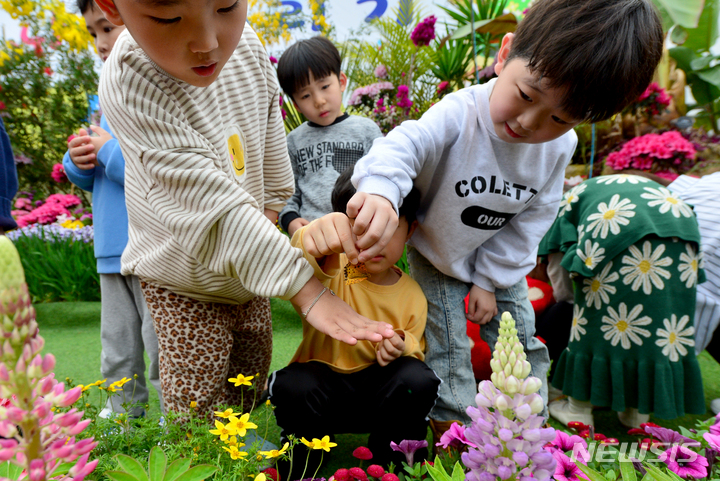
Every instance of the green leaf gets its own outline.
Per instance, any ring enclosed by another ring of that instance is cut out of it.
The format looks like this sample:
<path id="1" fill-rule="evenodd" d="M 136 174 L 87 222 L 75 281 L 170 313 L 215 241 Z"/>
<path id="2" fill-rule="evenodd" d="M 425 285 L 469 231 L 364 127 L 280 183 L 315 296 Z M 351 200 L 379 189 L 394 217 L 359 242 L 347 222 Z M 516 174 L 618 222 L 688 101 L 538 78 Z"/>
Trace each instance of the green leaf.
<path id="1" fill-rule="evenodd" d="M 696 28 L 698 24 L 704 5 L 704 0 L 655 0 L 669 15 L 674 22 L 686 28 Z"/>
<path id="2" fill-rule="evenodd" d="M 137 479 L 131 475 L 125 472 L 121 471 L 107 471 L 103 474 L 108 477 L 114 481 L 137 481 Z"/>
<path id="3" fill-rule="evenodd" d="M 669 50 L 670 55 L 676 62 L 678 67 L 682 70 L 687 74 L 693 70 L 691 66 L 692 61 L 696 58 L 696 54 L 690 49 L 686 47 L 676 47 Z"/>
<path id="4" fill-rule="evenodd" d="M 156 446 L 151 449 L 148 465 L 149 479 L 151 481 L 163 481 L 163 479 L 167 465 L 167 458 L 163 450 L 158 446 Z"/>
<path id="5" fill-rule="evenodd" d="M 14 480 L 18 479 L 23 470 L 23 468 L 14 464 L 9 461 L 5 461 L 7 462 L 0 463 L 0 477 L 9 479 Z"/>
<path id="6" fill-rule="evenodd" d="M 709 51 L 711 46 L 714 44 L 718 37 L 718 0 L 706 0 L 705 5 L 696 28 L 684 26 L 687 28 L 688 37 L 686 41 L 683 45 L 696 52 L 702 52 Z M 683 0 L 674 0 L 677 1 L 685 1 Z"/>
<path id="7" fill-rule="evenodd" d="M 600 473 L 585 465 L 580 462 L 575 462 L 576 466 L 588 477 L 590 481 L 606 481 L 605 477 Z"/>
<path id="8" fill-rule="evenodd" d="M 130 475 L 139 481 L 148 481 L 147 474 L 140 462 L 133 458 L 129 456 L 121 454 L 117 454 L 116 458 L 122 469 Z"/>
<path id="9" fill-rule="evenodd" d="M 677 45 L 683 45 L 687 40 L 689 35 L 686 29 L 679 25 L 674 25 L 669 32 L 671 41 Z"/>
<path id="10" fill-rule="evenodd" d="M 517 20 L 513 13 L 508 13 L 496 18 L 477 21 L 471 24 L 471 23 L 466 24 L 457 29 L 451 36 L 452 39 L 459 39 L 468 36 L 474 29 L 477 33 L 490 34 L 503 34 L 509 32 L 514 32 L 517 27 Z"/>
<path id="11" fill-rule="evenodd" d="M 453 481 L 464 481 L 465 477 L 465 474 L 463 468 L 458 460 L 453 467 L 452 478 Z"/>
<path id="12" fill-rule="evenodd" d="M 716 87 L 720 87 L 720 65 L 718 65 L 709 69 L 696 72 L 697 76 Z"/>
<path id="13" fill-rule="evenodd" d="M 75 465 L 75 462 L 71 463 L 64 463 L 58 464 L 52 472 L 48 474 L 48 479 L 58 477 L 67 474 L 71 468 Z"/>
<path id="14" fill-rule="evenodd" d="M 218 467 L 209 465 L 202 464 L 193 467 L 188 470 L 182 474 L 177 478 L 177 481 L 199 481 L 203 480 L 207 478 L 217 471 Z"/>
<path id="15" fill-rule="evenodd" d="M 634 466 L 631 462 L 625 461 L 627 462 L 619 462 L 620 468 L 623 481 L 637 481 L 637 477 Z"/>
<path id="16" fill-rule="evenodd" d="M 643 464 L 648 474 L 657 481 L 675 481 L 671 477 L 664 473 L 658 468 L 650 464 L 645 462 Z"/>
<path id="17" fill-rule="evenodd" d="M 172 462 L 165 473 L 163 481 L 175 481 L 181 474 L 186 472 L 189 468 L 191 463 L 190 459 L 182 458 L 176 460 Z"/>

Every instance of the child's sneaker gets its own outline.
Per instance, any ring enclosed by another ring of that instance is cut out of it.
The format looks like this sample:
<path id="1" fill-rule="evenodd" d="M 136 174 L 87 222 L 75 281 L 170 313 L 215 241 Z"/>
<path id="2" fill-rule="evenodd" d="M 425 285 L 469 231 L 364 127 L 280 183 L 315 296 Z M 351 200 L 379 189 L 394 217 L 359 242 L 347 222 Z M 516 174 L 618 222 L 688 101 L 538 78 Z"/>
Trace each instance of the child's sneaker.
<path id="1" fill-rule="evenodd" d="M 640 414 L 636 408 L 628 408 L 623 412 L 618 412 L 618 418 L 621 423 L 626 427 L 633 428 L 640 428 L 640 425 L 649 421 L 649 414 Z"/>
<path id="2" fill-rule="evenodd" d="M 720 398 L 718 398 L 711 401 L 710 407 L 713 413 L 717 415 L 718 414 L 720 414 Z"/>

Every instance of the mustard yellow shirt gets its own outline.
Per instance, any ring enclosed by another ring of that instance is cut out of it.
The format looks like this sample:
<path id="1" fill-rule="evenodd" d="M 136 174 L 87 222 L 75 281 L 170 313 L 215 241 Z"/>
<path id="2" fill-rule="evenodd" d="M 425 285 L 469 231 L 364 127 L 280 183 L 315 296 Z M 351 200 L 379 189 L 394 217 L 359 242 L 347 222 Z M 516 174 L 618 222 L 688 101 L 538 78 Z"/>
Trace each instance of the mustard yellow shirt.
<path id="1" fill-rule="evenodd" d="M 427 301 L 418 283 L 398 269 L 401 278 L 394 284 L 389 286 L 374 284 L 367 280 L 356 284 L 346 285 L 342 267 L 325 271 L 319 266 L 315 258 L 306 252 L 302 242 L 302 235 L 305 228 L 297 230 L 292 240 L 292 246 L 302 249 L 305 257 L 313 268 L 316 277 L 359 314 L 372 320 L 386 322 L 392 325 L 398 334 L 404 335 L 405 349 L 403 356 L 411 356 L 423 361 L 425 346 L 424 332 L 427 316 Z M 350 346 L 318 331 L 303 319 L 303 339 L 291 362 L 301 362 L 316 361 L 324 363 L 337 372 L 346 373 L 357 372 L 377 362 L 376 357 L 377 344 L 366 340 L 360 341 L 354 346 Z M 339 266 L 345 266 L 348 261 L 343 253 L 339 260 Z"/>

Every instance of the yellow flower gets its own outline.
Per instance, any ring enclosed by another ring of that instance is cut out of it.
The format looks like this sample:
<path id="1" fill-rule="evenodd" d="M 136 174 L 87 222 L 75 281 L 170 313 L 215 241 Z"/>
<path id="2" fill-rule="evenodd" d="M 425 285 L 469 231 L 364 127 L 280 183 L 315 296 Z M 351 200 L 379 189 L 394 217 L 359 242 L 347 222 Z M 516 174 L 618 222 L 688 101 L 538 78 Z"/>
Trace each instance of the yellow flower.
<path id="1" fill-rule="evenodd" d="M 214 414 L 218 417 L 224 418 L 226 419 L 233 415 L 234 413 L 233 408 L 229 408 L 222 412 L 218 411 L 214 412 Z"/>
<path id="2" fill-rule="evenodd" d="M 238 450 L 235 446 L 231 446 L 230 448 L 223 446 L 223 449 L 229 452 L 233 460 L 241 459 L 246 456 L 247 456 L 247 452 L 243 452 Z"/>
<path id="3" fill-rule="evenodd" d="M 308 441 L 306 438 L 302 437 L 301 438 L 301 442 L 305 445 L 310 448 L 314 448 L 314 444 L 312 441 Z"/>
<path id="4" fill-rule="evenodd" d="M 245 436 L 248 429 L 256 429 L 257 425 L 249 421 L 250 413 L 242 414 L 239 419 L 235 416 L 231 416 L 227 419 L 229 419 L 228 427 L 232 427 L 240 437 Z"/>
<path id="5" fill-rule="evenodd" d="M 73 220 L 69 219 L 59 225 L 63 226 L 62 227 L 70 229 L 76 229 L 84 227 L 84 224 L 79 220 Z"/>
<path id="6" fill-rule="evenodd" d="M 210 433 L 219 436 L 222 441 L 226 440 L 229 436 L 238 434 L 237 429 L 229 423 L 227 426 L 216 420 L 215 422 L 216 428 L 215 430 L 209 430 Z"/>
<path id="7" fill-rule="evenodd" d="M 258 455 L 259 453 L 267 458 L 276 458 L 284 454 L 287 450 L 289 446 L 289 442 L 286 442 L 280 450 L 276 449 L 268 451 L 258 451 Z"/>
<path id="8" fill-rule="evenodd" d="M 123 378 L 117 381 L 112 383 L 108 388 L 111 392 L 115 392 L 115 390 L 122 390 L 121 388 L 128 382 L 130 381 L 130 378 L 124 377 Z"/>
<path id="9" fill-rule="evenodd" d="M 254 477 L 254 481 L 266 481 L 266 475 L 263 473 L 259 473 L 258 475 Z"/>
<path id="10" fill-rule="evenodd" d="M 234 385 L 235 387 L 243 385 L 251 386 L 250 380 L 251 380 L 256 376 L 250 376 L 246 377 L 241 374 L 238 374 L 237 378 L 229 378 L 228 381 L 235 384 Z"/>
<path id="11" fill-rule="evenodd" d="M 313 445 L 314 443 L 313 449 L 323 449 L 328 452 L 331 450 L 329 449 L 338 445 L 330 440 L 328 434 L 321 439 L 313 438 Z"/>
<path id="12" fill-rule="evenodd" d="M 230 446 L 241 447 L 245 446 L 245 444 L 238 441 L 236 436 L 230 436 L 227 440 L 223 441 Z"/>
<path id="13" fill-rule="evenodd" d="M 190 408 L 194 409 L 197 408 L 197 402 L 195 401 L 191 401 L 190 406 Z"/>

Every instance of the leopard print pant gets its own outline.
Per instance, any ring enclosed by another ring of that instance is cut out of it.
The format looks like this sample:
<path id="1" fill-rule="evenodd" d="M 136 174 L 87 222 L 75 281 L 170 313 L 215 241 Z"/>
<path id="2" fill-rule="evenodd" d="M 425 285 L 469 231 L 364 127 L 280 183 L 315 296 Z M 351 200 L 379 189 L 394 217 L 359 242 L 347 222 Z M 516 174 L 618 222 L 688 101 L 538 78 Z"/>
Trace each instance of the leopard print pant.
<path id="1" fill-rule="evenodd" d="M 269 299 L 257 297 L 245 304 L 237 305 L 198 301 L 143 281 L 141 285 L 157 332 L 159 348 L 159 363 L 161 386 L 166 409 L 181 413 L 191 411 L 191 402 L 195 401 L 198 415 L 211 419 L 213 410 L 219 405 L 242 406 L 242 412 L 248 412 L 262 392 L 271 362 L 272 344 L 271 312 Z M 227 380 L 239 374 L 256 377 L 252 380 L 255 389 L 246 386 L 236 387 Z"/>

